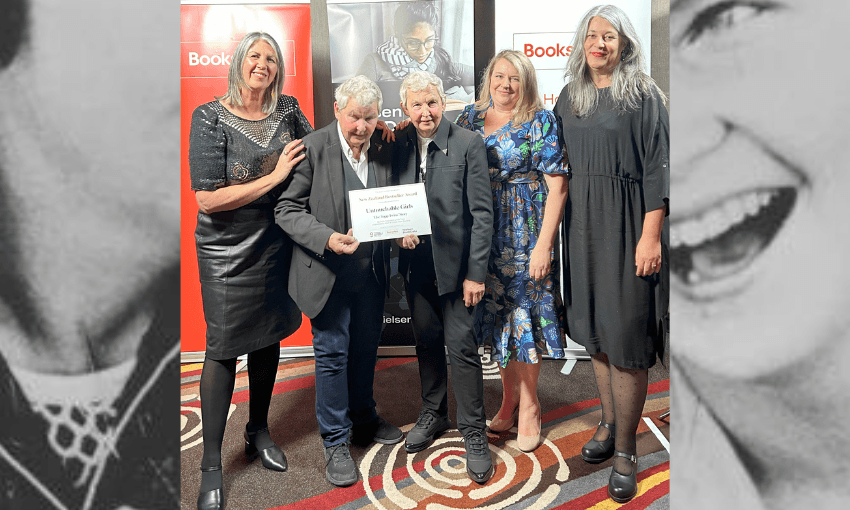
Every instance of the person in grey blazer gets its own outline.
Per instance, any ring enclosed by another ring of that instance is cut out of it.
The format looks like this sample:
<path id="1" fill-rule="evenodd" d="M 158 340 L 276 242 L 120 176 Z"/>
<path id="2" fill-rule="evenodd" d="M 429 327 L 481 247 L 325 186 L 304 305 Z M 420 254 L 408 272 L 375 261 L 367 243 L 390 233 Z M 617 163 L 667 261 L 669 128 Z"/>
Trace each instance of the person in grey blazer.
<path id="1" fill-rule="evenodd" d="M 381 91 L 374 82 L 362 76 L 354 76 L 335 90 L 334 110 L 337 121 L 304 137 L 305 157 L 292 171 L 292 181 L 279 197 L 275 212 L 276 222 L 294 241 L 288 288 L 290 294 L 303 313 L 311 319 L 316 369 L 316 415 L 325 450 L 326 478 L 337 486 L 353 485 L 357 480 L 356 467 L 349 453 L 349 442 L 395 444 L 403 439 L 403 433 L 377 415 L 373 395 L 373 381 L 381 330 L 386 287 L 389 277 L 389 247 L 386 241 L 361 243 L 352 236 L 347 191 L 388 185 L 391 171 L 392 146 L 374 133 L 382 103 Z"/>
<path id="2" fill-rule="evenodd" d="M 405 278 L 419 363 L 423 405 L 418 420 L 406 437 L 406 452 L 413 453 L 426 449 L 436 436 L 448 429 L 446 346 L 452 366 L 453 391 L 457 401 L 457 428 L 464 435 L 468 474 L 473 481 L 484 484 L 493 475 L 493 468 L 485 431 L 482 365 L 473 333 L 474 308 L 483 296 L 484 284 L 493 232 L 492 196 L 484 143 L 480 135 L 465 130 L 442 118 L 446 101 L 441 78 L 431 73 L 419 70 L 408 75 L 401 84 L 401 106 L 412 122 L 397 133 L 393 154 L 393 181 L 398 184 L 425 183 L 432 233 L 426 236 L 409 235 L 397 241 L 402 248 L 399 258 L 399 271 Z"/>

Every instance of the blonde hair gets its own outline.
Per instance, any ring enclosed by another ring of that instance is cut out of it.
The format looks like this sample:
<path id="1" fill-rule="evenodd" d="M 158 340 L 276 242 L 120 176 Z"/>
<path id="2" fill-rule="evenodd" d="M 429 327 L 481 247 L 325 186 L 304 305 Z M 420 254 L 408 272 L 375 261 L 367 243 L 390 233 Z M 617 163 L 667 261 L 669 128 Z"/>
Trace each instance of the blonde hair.
<path id="1" fill-rule="evenodd" d="M 493 71 L 496 64 L 499 60 L 504 59 L 515 67 L 519 75 L 520 83 L 518 100 L 511 113 L 512 124 L 516 126 L 532 120 L 536 112 L 543 109 L 543 105 L 539 95 L 535 70 L 530 60 L 521 52 L 514 50 L 502 50 L 491 59 L 485 70 L 483 80 L 478 99 L 475 104 L 475 109 L 481 111 L 488 109 L 492 99 L 489 90 Z"/>

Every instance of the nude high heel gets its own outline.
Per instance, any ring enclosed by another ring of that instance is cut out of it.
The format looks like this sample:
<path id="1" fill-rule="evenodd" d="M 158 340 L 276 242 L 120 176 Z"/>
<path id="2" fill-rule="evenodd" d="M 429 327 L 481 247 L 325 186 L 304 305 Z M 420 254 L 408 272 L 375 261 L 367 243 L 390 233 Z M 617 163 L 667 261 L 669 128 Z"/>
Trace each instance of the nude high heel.
<path id="1" fill-rule="evenodd" d="M 517 445 L 520 450 L 524 452 L 530 452 L 536 449 L 540 445 L 542 428 L 541 423 L 541 417 L 538 415 L 537 419 L 538 431 L 536 435 L 528 436 L 517 434 Z"/>
<path id="2" fill-rule="evenodd" d="M 513 427 L 516 422 L 518 415 L 519 409 L 517 404 L 513 411 L 510 419 L 506 420 L 499 419 L 499 414 L 497 414 L 491 422 L 489 427 L 489 431 L 495 434 L 501 434 L 509 431 Z"/>

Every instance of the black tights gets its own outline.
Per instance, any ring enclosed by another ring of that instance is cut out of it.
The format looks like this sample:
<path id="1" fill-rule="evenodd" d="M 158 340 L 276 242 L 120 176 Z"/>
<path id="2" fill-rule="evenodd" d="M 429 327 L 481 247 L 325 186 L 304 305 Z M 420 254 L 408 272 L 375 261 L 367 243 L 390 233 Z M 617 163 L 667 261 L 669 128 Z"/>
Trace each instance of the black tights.
<path id="1" fill-rule="evenodd" d="M 214 360 L 206 357 L 200 381 L 200 391 L 203 428 L 203 440 L 204 450 L 201 462 L 202 469 L 221 465 L 221 450 L 234 387 L 237 358 L 222 360 Z M 248 353 L 249 399 L 249 421 L 246 428 L 251 433 L 267 428 L 268 412 L 276 376 L 279 358 L 279 343 Z M 202 491 L 221 486 L 221 472 L 216 470 L 215 474 L 203 473 Z M 267 431 L 256 435 L 255 443 L 260 451 L 273 445 Z"/>
<path id="2" fill-rule="evenodd" d="M 648 370 L 644 369 L 632 370 L 611 365 L 606 354 L 600 353 L 591 356 L 592 363 L 600 396 L 603 423 L 612 423 L 616 424 L 615 449 L 620 452 L 636 455 L 636 432 L 640 421 L 646 398 L 648 381 Z M 614 469 L 624 475 L 632 474 L 632 465 L 629 460 L 618 456 L 614 460 Z M 608 429 L 599 427 L 594 438 L 601 441 L 608 437 Z"/>

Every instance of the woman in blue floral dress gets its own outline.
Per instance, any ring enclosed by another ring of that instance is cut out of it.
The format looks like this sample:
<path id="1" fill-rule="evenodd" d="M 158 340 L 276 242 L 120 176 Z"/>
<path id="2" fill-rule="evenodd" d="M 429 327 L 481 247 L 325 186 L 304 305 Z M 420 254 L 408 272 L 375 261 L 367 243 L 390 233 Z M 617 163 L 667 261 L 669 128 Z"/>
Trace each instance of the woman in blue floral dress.
<path id="1" fill-rule="evenodd" d="M 554 358 L 564 358 L 565 335 L 563 331 L 564 309 L 560 291 L 558 262 L 555 243 L 567 196 L 567 163 L 559 138 L 557 120 L 551 111 L 543 109 L 539 97 L 534 69 L 528 58 L 520 52 L 505 49 L 489 62 L 478 102 L 465 108 L 457 120 L 457 125 L 482 134 L 487 148 L 494 205 L 494 234 L 484 296 L 476 322 L 478 341 L 492 343 L 503 383 L 502 407 L 490 423 L 490 430 L 497 433 L 507 431 L 518 420 L 518 446 L 525 451 L 531 451 L 539 445 L 541 412 L 537 394 L 540 355 L 546 354 Z"/>

